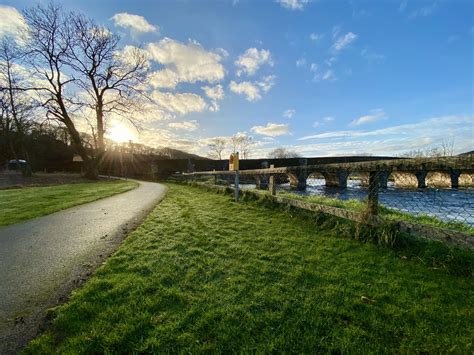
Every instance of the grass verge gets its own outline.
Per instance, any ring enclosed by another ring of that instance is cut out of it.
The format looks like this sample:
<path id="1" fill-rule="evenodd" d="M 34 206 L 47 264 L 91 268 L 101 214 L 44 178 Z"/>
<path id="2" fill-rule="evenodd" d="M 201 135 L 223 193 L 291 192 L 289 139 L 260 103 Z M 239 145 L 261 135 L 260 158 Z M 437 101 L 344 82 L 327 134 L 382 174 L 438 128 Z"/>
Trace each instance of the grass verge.
<path id="1" fill-rule="evenodd" d="M 126 353 L 265 352 L 307 353 L 322 352 L 347 353 L 472 352 L 474 287 L 472 279 L 450 275 L 425 265 L 416 258 L 406 257 L 393 250 L 340 237 L 334 219 L 320 220 L 321 216 L 261 207 L 261 202 L 234 203 L 229 196 L 212 193 L 190 186 L 170 185 L 168 196 L 124 242 L 119 249 L 82 288 L 73 294 L 69 303 L 52 311 L 54 319 L 47 331 L 24 349 L 24 353 Z"/>
<path id="2" fill-rule="evenodd" d="M 24 221 L 33 218 L 45 215 L 78 205 L 93 201 L 130 190 L 138 186 L 137 182 L 121 180 L 111 180 L 96 182 L 58 185 L 42 187 L 28 187 L 17 189 L 0 190 L 0 226 L 4 226 Z"/>

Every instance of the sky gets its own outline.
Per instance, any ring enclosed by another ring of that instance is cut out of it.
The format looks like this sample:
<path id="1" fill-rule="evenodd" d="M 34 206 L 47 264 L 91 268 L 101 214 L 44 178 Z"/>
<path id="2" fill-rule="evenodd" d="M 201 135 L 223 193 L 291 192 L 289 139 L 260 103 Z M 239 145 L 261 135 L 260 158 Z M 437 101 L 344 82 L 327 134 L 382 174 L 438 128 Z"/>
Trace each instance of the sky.
<path id="1" fill-rule="evenodd" d="M 155 112 L 144 114 L 142 132 L 129 132 L 133 140 L 153 146 L 167 146 L 203 155 L 207 154 L 209 141 L 214 137 L 229 137 L 236 134 L 250 134 L 255 141 L 249 155 L 253 158 L 264 157 L 275 147 L 285 147 L 303 156 L 324 156 L 370 154 L 375 155 L 401 155 L 413 150 L 437 147 L 444 141 L 453 142 L 456 153 L 474 149 L 474 72 L 473 68 L 474 38 L 474 2 L 467 0 L 375 0 L 370 1 L 340 0 L 226 0 L 126 1 L 122 0 L 76 1 L 62 0 L 65 9 L 82 12 L 121 36 L 121 46 L 137 46 L 148 52 L 152 74 L 147 84 L 159 108 Z M 21 10 L 35 3 L 23 0 L 0 0 L 0 37 L 13 31 L 21 20 Z M 109 132 L 120 131 L 121 123 L 117 123 Z"/>

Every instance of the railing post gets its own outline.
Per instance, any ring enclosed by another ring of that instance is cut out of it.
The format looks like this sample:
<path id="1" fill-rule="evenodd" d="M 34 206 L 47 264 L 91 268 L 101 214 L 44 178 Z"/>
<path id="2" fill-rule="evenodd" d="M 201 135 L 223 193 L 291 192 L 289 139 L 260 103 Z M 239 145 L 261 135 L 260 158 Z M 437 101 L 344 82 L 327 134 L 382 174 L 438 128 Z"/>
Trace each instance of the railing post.
<path id="1" fill-rule="evenodd" d="M 235 201 L 238 202 L 239 198 L 239 187 L 240 183 L 239 178 L 239 172 L 237 169 L 235 172 L 235 180 L 234 184 L 235 188 Z"/>
<path id="2" fill-rule="evenodd" d="M 371 171 L 369 174 L 368 200 L 368 208 L 369 214 L 373 215 L 377 215 L 378 213 L 378 206 L 379 182 L 379 175 L 377 171 Z"/>
<path id="3" fill-rule="evenodd" d="M 276 191 L 275 178 L 273 174 L 269 176 L 269 190 L 271 195 L 274 196 L 276 195 Z M 274 168 L 274 165 L 272 164 L 271 163 L 270 168 Z"/>

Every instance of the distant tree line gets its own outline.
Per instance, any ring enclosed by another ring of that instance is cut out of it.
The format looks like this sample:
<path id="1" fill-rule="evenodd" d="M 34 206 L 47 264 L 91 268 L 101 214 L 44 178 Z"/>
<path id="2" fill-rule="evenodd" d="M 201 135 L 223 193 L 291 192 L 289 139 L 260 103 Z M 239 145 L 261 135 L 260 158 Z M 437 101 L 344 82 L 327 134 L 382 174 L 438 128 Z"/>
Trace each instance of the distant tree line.
<path id="1" fill-rule="evenodd" d="M 252 137 L 242 133 L 240 133 L 228 138 L 218 137 L 211 139 L 208 145 L 208 157 L 212 159 L 221 160 L 225 157 L 223 155 L 225 151 L 232 153 L 239 152 L 240 157 L 243 159 L 248 159 L 251 152 L 252 147 L 254 144 Z"/>
<path id="2" fill-rule="evenodd" d="M 402 157 L 414 158 L 431 157 L 449 157 L 454 155 L 455 149 L 455 143 L 454 139 L 444 139 L 436 146 L 423 149 L 419 149 L 411 150 L 403 154 L 402 153 Z"/>
<path id="3" fill-rule="evenodd" d="M 30 121 L 28 127 L 23 127 L 21 134 L 16 130 L 14 125 L 8 130 L 4 129 L 9 122 L 5 120 L 5 116 L 0 116 L 0 167 L 10 160 L 18 160 L 23 159 L 28 161 L 29 165 L 20 165 L 20 168 L 29 170 L 24 174 L 30 174 L 34 171 L 43 170 L 70 170 L 73 157 L 77 152 L 71 144 L 71 138 L 66 128 L 48 121 L 41 123 Z M 123 154 L 131 154 L 150 157 L 152 159 L 205 159 L 199 156 L 175 149 L 166 147 L 157 148 L 132 142 L 118 143 L 106 138 L 104 138 L 104 150 L 108 152 L 119 152 Z M 87 133 L 80 133 L 85 149 L 92 155 L 96 147 L 93 136 Z"/>

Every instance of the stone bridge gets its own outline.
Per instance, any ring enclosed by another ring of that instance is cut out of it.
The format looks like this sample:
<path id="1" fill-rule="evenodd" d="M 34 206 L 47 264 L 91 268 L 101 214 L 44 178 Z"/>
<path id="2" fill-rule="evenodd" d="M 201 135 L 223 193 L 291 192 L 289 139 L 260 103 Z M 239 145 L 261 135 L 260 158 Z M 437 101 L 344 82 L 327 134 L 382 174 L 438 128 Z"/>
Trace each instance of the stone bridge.
<path id="1" fill-rule="evenodd" d="M 275 167 L 288 167 L 314 165 L 337 163 L 365 162 L 370 161 L 385 160 L 396 159 L 392 157 L 380 156 L 343 156 L 339 157 L 320 157 L 273 159 L 241 159 L 239 163 L 241 170 L 252 170 L 256 169 L 267 168 L 272 165 Z M 183 173 L 187 173 L 203 171 L 223 171 L 228 170 L 229 164 L 228 160 L 194 159 L 155 159 L 150 162 L 152 171 L 157 178 L 165 178 L 177 172 Z"/>
<path id="2" fill-rule="evenodd" d="M 381 188 L 386 188 L 389 179 L 394 180 L 395 186 L 405 188 L 424 188 L 428 186 L 457 188 L 461 186 L 474 186 L 474 164 L 473 155 L 458 157 L 404 159 L 380 159 L 369 161 L 359 161 L 318 164 L 310 165 L 305 163 L 304 159 L 300 159 L 302 165 L 283 167 L 274 167 L 270 168 L 241 170 L 240 174 L 243 180 L 250 177 L 256 181 L 257 188 L 267 188 L 270 176 L 275 176 L 277 181 L 289 180 L 291 188 L 301 190 L 306 188 L 308 178 L 316 175 L 324 177 L 326 187 L 333 187 L 346 188 L 349 176 L 358 176 L 364 185 L 369 185 L 369 176 L 375 174 Z M 207 171 L 193 174 L 230 175 L 234 172 L 222 171 Z"/>

